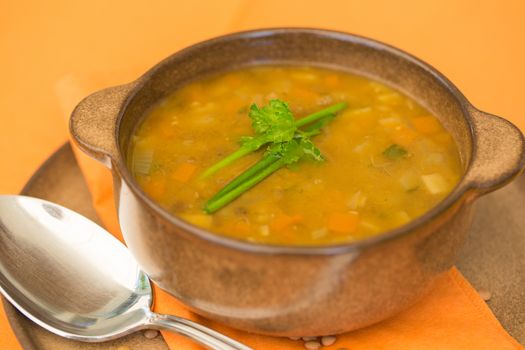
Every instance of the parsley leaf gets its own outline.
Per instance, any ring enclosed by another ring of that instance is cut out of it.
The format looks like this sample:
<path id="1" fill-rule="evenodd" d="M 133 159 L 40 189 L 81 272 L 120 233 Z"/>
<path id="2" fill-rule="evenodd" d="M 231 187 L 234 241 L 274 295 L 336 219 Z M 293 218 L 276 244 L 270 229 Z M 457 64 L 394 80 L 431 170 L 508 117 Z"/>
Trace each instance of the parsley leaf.
<path id="1" fill-rule="evenodd" d="M 250 107 L 249 116 L 252 120 L 252 126 L 256 135 L 241 138 L 241 147 L 221 160 L 205 170 L 199 177 L 203 179 L 211 175 L 242 157 L 259 149 L 264 145 L 268 143 L 273 143 L 286 142 L 292 140 L 295 136 L 298 128 L 309 124 L 304 132 L 309 136 L 318 134 L 321 127 L 333 118 L 337 112 L 347 108 L 347 103 L 343 102 L 335 104 L 296 121 L 287 103 L 277 99 L 273 99 L 266 106 L 258 107 L 255 103 Z M 312 155 L 317 154 L 312 148 Z"/>
<path id="2" fill-rule="evenodd" d="M 252 127 L 258 136 L 262 136 L 270 142 L 282 142 L 291 140 L 294 135 L 295 130 L 297 129 L 293 115 L 287 103 L 277 99 L 272 99 L 266 106 L 259 108 L 256 104 L 252 104 L 249 112 L 249 116 L 252 120 Z"/>
<path id="3" fill-rule="evenodd" d="M 319 149 L 313 144 L 306 133 L 298 132 L 291 140 L 270 145 L 265 153 L 264 158 L 234 179 L 207 202 L 204 207 L 204 211 L 208 213 L 213 213 L 229 203 L 270 175 L 284 166 L 289 166 L 294 164 L 303 159 L 310 159 L 316 161 L 322 161 L 324 160 Z"/>
<path id="4" fill-rule="evenodd" d="M 385 149 L 382 154 L 387 158 L 391 160 L 398 160 L 407 156 L 408 156 L 408 151 L 402 147 L 396 144 L 392 144 L 392 145 Z"/>

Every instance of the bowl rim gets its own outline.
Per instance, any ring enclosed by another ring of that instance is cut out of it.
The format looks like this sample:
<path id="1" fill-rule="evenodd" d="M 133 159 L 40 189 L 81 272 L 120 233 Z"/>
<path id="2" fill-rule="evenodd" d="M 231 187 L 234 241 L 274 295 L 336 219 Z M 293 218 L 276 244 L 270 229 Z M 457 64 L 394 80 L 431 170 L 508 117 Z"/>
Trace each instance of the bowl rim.
<path id="1" fill-rule="evenodd" d="M 472 160 L 476 158 L 477 142 L 473 127 L 471 112 L 474 108 L 466 98 L 452 82 L 431 65 L 412 55 L 398 48 L 371 38 L 335 30 L 303 27 L 274 27 L 235 32 L 215 37 L 194 44 L 175 52 L 157 63 L 132 83 L 133 87 L 128 93 L 118 115 L 113 137 L 118 146 L 120 137 L 120 127 L 125 111 L 137 93 L 143 88 L 147 81 L 165 66 L 170 64 L 171 60 L 221 42 L 289 34 L 307 34 L 321 36 L 368 47 L 377 50 L 386 51 L 417 66 L 429 74 L 446 88 L 458 102 L 469 129 L 468 133 L 472 144 L 470 159 L 460 179 L 452 191 L 436 205 L 422 215 L 404 225 L 398 227 L 373 236 L 345 243 L 307 246 L 256 243 L 216 233 L 192 224 L 173 214 L 158 204 L 145 193 L 133 177 L 126 164 L 121 147 L 117 147 L 118 159 L 111 159 L 114 169 L 132 192 L 137 197 L 163 219 L 180 229 L 187 235 L 234 250 L 253 253 L 291 255 L 336 255 L 345 253 L 358 252 L 372 246 L 395 239 L 415 231 L 435 219 L 461 200 L 474 186 L 465 182 L 466 176 L 472 166 Z"/>

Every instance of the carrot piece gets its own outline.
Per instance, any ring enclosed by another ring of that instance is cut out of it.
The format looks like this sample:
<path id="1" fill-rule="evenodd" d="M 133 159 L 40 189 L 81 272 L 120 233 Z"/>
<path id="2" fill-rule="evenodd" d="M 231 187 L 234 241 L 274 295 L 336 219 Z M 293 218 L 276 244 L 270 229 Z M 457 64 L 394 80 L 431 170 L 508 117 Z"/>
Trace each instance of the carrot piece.
<path id="1" fill-rule="evenodd" d="M 179 182 L 187 182 L 192 176 L 196 170 L 197 168 L 194 164 L 188 163 L 182 163 L 173 171 L 172 176 L 173 179 Z"/>
<path id="2" fill-rule="evenodd" d="M 442 129 L 440 124 L 437 120 L 437 119 L 431 116 L 427 116 L 423 117 L 419 117 L 412 119 L 412 123 L 415 129 L 422 133 L 426 134 L 430 134 L 438 132 Z"/>
<path id="3" fill-rule="evenodd" d="M 353 210 L 349 212 L 337 212 L 333 213 L 329 216 L 327 224 L 327 228 L 332 231 L 339 233 L 351 233 L 356 231 L 358 225 L 359 219 L 359 214 Z"/>
<path id="4" fill-rule="evenodd" d="M 396 144 L 406 147 L 410 146 L 417 137 L 418 135 L 415 131 L 407 127 L 402 127 L 402 128 L 395 130 L 391 135 L 392 141 Z"/>
<path id="5" fill-rule="evenodd" d="M 145 192 L 152 197 L 157 200 L 161 198 L 165 192 L 166 188 L 166 183 L 164 179 L 152 180 L 147 181 L 144 182 L 141 185 Z"/>
<path id="6" fill-rule="evenodd" d="M 339 86 L 340 82 L 340 78 L 339 75 L 335 74 L 329 74 L 324 80 L 325 85 L 332 88 Z"/>
<path id="7" fill-rule="evenodd" d="M 279 214 L 272 222 L 270 226 L 272 230 L 277 231 L 281 231 L 286 229 L 291 226 L 299 223 L 303 221 L 303 219 L 304 219 L 302 215 L 294 215 L 292 216 L 284 214 Z"/>

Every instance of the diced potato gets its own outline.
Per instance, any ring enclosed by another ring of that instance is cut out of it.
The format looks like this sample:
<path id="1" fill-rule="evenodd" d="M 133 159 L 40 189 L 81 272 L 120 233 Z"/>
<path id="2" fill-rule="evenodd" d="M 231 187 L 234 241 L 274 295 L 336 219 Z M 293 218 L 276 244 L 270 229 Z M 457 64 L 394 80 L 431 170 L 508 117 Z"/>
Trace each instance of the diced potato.
<path id="1" fill-rule="evenodd" d="M 268 225 L 261 225 L 259 228 L 259 230 L 260 234 L 264 236 L 268 236 L 270 233 L 270 229 Z"/>
<path id="2" fill-rule="evenodd" d="M 311 233 L 312 238 L 315 239 L 319 239 L 326 236 L 328 234 L 328 230 L 325 228 L 318 228 L 320 229 L 313 230 Z"/>
<path id="3" fill-rule="evenodd" d="M 361 220 L 363 221 L 360 221 L 359 225 L 370 233 L 377 233 L 381 231 L 380 227 L 374 224 L 369 221 Z"/>
<path id="4" fill-rule="evenodd" d="M 430 165 L 438 165 L 442 164 L 445 160 L 445 158 L 444 154 L 436 152 L 435 152 L 428 154 L 425 158 L 425 163 L 429 164 Z"/>
<path id="5" fill-rule="evenodd" d="M 365 140 L 365 141 L 359 144 L 354 147 L 353 147 L 352 151 L 359 154 L 367 150 L 370 146 L 370 142 L 367 140 Z"/>
<path id="6" fill-rule="evenodd" d="M 203 227 L 206 228 L 210 228 L 213 223 L 213 217 L 209 215 L 203 214 L 179 214 L 180 217 L 186 221 L 197 226 Z"/>
<path id="7" fill-rule="evenodd" d="M 419 177 L 414 172 L 410 171 L 405 173 L 399 178 L 399 182 L 402 188 L 406 191 L 412 191 L 416 189 L 419 185 Z"/>
<path id="8" fill-rule="evenodd" d="M 367 198 L 362 192 L 363 191 L 358 191 L 356 192 L 355 192 L 347 203 L 348 208 L 355 211 L 356 210 L 363 207 L 366 204 Z"/>
<path id="9" fill-rule="evenodd" d="M 437 173 L 433 173 L 435 174 L 423 175 L 422 174 L 421 179 L 428 191 L 432 194 L 438 194 L 447 192 L 449 188 L 448 184 L 441 174 Z"/>
<path id="10" fill-rule="evenodd" d="M 400 211 L 398 212 L 397 212 L 393 215 L 394 221 L 397 226 L 399 226 L 403 225 L 407 223 L 411 220 L 410 216 L 404 211 Z"/>
<path id="11" fill-rule="evenodd" d="M 398 93 L 394 92 L 392 92 L 383 94 L 377 96 L 377 100 L 384 103 L 391 105 L 395 105 L 401 103 L 403 100 L 402 96 Z"/>
<path id="12" fill-rule="evenodd" d="M 402 126 L 402 122 L 400 118 L 394 117 L 386 117 L 388 118 L 383 118 L 378 121 L 380 125 L 387 129 L 393 129 L 398 126 Z"/>

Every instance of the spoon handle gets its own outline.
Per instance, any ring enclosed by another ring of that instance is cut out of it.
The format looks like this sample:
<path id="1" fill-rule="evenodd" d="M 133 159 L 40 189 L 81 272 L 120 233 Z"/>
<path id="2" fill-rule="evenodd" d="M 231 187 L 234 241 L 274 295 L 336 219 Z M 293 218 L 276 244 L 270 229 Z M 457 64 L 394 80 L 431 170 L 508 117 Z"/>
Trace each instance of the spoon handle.
<path id="1" fill-rule="evenodd" d="M 201 344 L 210 349 L 217 350 L 254 350 L 249 347 L 242 344 L 222 334 L 204 326 L 186 319 L 180 318 L 176 316 L 151 313 L 148 324 L 149 327 L 154 328 L 172 331 L 185 336 Z"/>

